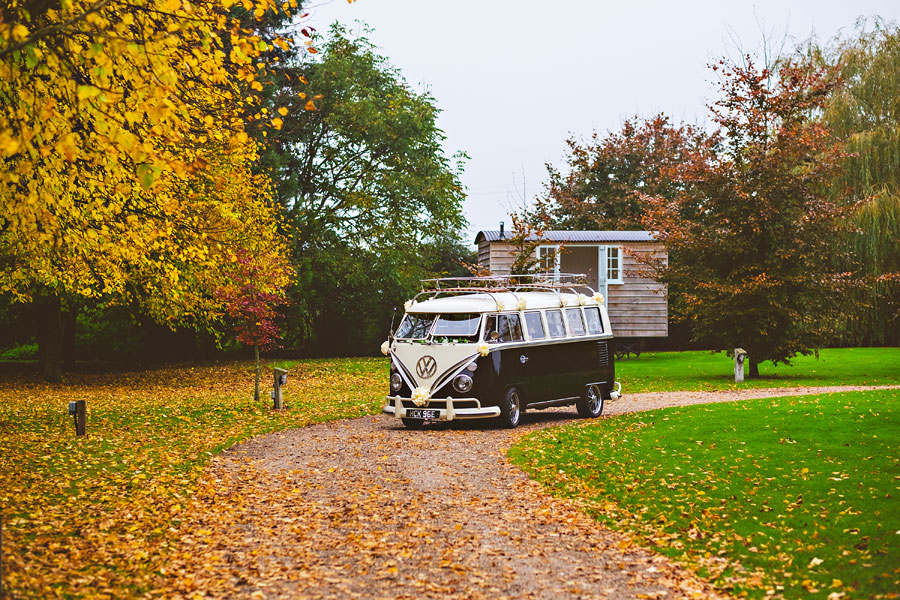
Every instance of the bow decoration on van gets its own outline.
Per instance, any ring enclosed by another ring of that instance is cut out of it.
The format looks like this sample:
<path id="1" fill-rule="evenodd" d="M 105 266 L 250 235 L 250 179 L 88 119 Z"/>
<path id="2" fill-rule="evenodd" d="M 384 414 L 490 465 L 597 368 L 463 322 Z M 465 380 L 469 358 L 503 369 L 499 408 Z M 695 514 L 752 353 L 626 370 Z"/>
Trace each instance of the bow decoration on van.
<path id="1" fill-rule="evenodd" d="M 380 349 L 383 355 L 388 356 L 390 353 L 390 346 L 388 341 L 384 341 L 381 346 Z"/>
<path id="2" fill-rule="evenodd" d="M 413 390 L 411 399 L 414 404 L 419 407 L 426 405 L 430 399 L 430 395 L 429 391 L 422 387 L 417 387 Z"/>

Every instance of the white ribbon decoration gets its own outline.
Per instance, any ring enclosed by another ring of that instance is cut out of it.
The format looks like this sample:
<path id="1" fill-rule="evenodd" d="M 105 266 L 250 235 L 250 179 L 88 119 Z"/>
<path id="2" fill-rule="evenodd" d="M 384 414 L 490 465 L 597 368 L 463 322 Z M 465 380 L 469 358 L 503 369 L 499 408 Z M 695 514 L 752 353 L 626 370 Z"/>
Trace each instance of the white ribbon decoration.
<path id="1" fill-rule="evenodd" d="M 416 387 L 412 393 L 412 401 L 415 405 L 420 407 L 426 405 L 430 398 L 430 393 L 425 388 L 421 387 Z"/>

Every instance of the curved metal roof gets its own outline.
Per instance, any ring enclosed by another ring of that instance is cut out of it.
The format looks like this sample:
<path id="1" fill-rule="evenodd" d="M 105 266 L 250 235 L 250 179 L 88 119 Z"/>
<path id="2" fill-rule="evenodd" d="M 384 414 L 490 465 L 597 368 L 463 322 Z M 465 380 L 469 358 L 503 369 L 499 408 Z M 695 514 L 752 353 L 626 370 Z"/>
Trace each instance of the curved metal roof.
<path id="1" fill-rule="evenodd" d="M 551 242 L 647 242 L 656 241 L 656 233 L 651 231 L 625 231 L 603 230 L 580 230 L 574 231 L 552 230 L 545 231 L 541 239 Z M 511 236 L 510 231 L 505 231 L 501 239 L 500 230 L 483 230 L 478 232 L 475 240 L 476 244 L 483 239 L 489 242 L 508 240 Z M 533 234 L 529 239 L 538 239 Z"/>

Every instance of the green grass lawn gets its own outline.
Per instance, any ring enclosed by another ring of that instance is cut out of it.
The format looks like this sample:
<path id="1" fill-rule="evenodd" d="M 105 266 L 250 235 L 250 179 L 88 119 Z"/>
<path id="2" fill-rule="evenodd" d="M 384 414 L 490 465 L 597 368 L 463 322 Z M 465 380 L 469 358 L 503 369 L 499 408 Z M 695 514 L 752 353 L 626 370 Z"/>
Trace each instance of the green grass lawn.
<path id="1" fill-rule="evenodd" d="M 776 387 L 850 385 L 900 385 L 900 348 L 832 348 L 820 350 L 818 359 L 813 355 L 796 357 L 790 366 L 782 365 L 774 366 L 770 361 L 760 365 L 760 378 L 735 384 L 733 373 L 733 359 L 722 353 L 711 353 L 707 351 L 644 353 L 638 358 L 633 357 L 616 362 L 616 377 L 623 385 L 623 393 L 682 390 L 710 390 Z"/>
<path id="2" fill-rule="evenodd" d="M 556 494 L 578 499 L 592 515 L 613 527 L 633 534 L 639 543 L 650 546 L 693 567 L 723 589 L 756 597 L 813 598 L 891 598 L 900 590 L 900 390 L 882 390 L 711 404 L 625 415 L 536 432 L 523 438 L 508 452 L 510 459 Z"/>
<path id="3" fill-rule="evenodd" d="M 254 435 L 312 423 L 379 412 L 386 388 L 387 370 L 384 359 L 362 358 L 279 362 L 290 370 L 283 411 L 271 411 L 271 370 L 265 369 L 261 402 L 253 402 L 252 364 L 240 363 L 137 371 L 68 374 L 61 385 L 40 384 L 34 367 L 6 366 L 0 379 L 0 507 L 3 517 L 4 585 L 11 598 L 78 597 L 135 597 L 147 591 L 166 563 L 166 555 L 205 464 L 215 452 Z M 70 399 L 87 401 L 87 436 L 75 438 L 73 423 L 66 410 Z"/>

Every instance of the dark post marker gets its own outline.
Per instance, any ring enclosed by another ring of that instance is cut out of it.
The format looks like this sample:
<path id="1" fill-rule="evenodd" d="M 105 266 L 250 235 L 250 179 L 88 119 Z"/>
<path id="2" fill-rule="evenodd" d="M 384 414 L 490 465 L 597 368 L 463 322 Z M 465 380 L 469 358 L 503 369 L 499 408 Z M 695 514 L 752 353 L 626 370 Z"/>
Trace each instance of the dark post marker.
<path id="1" fill-rule="evenodd" d="M 73 416 L 75 421 L 76 436 L 85 436 L 86 416 L 86 400 L 70 401 L 69 403 L 68 410 L 69 414 Z"/>
<path id="2" fill-rule="evenodd" d="M 76 402 L 76 436 L 84 436 L 86 427 L 86 400 L 80 400 Z"/>
<path id="3" fill-rule="evenodd" d="M 279 368 L 274 368 L 273 371 L 274 375 L 273 408 L 280 411 L 283 407 L 283 399 L 282 386 L 286 384 L 287 380 L 287 371 Z"/>

